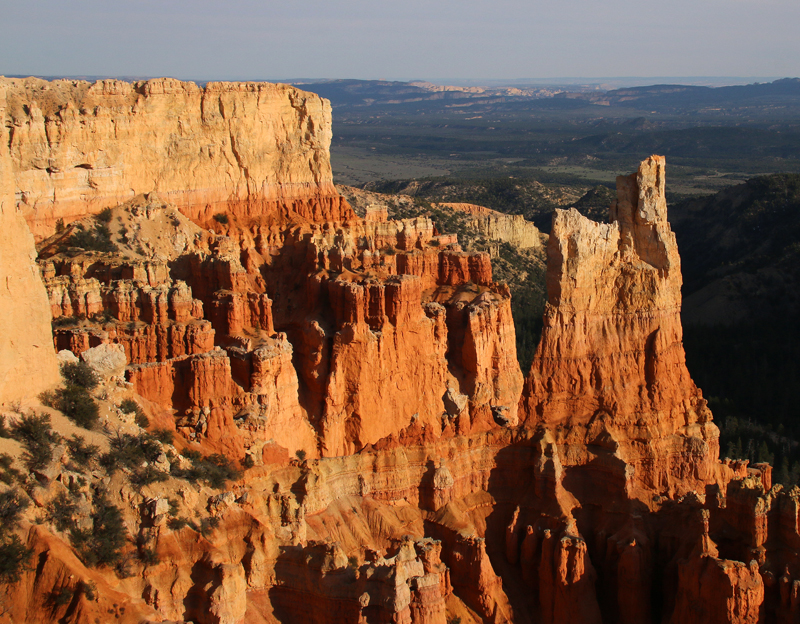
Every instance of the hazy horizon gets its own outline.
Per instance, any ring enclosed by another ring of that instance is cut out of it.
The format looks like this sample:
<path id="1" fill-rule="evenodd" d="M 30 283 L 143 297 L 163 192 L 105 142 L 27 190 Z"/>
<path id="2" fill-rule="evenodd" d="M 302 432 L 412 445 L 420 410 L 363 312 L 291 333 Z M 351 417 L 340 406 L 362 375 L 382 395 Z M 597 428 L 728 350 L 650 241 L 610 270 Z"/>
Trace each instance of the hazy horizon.
<path id="1" fill-rule="evenodd" d="M 766 83 L 793 77 L 760 76 L 744 77 L 710 76 L 686 76 L 642 77 L 630 76 L 608 77 L 571 77 L 495 79 L 471 79 L 391 78 L 369 79 L 354 78 L 306 77 L 231 77 L 217 76 L 205 77 L 154 75 L 131 76 L 127 75 L 49 74 L 4 74 L 0 72 L 0 76 L 15 78 L 31 77 L 52 80 L 62 79 L 95 81 L 105 79 L 117 79 L 129 81 L 144 80 L 166 77 L 203 84 L 214 81 L 243 81 L 284 83 L 298 85 L 351 80 L 397 82 L 428 82 L 441 86 L 500 88 L 505 87 L 580 87 L 587 88 L 592 87 L 602 90 L 670 84 L 689 86 L 703 86 L 712 87 L 737 86 L 758 83 Z"/>

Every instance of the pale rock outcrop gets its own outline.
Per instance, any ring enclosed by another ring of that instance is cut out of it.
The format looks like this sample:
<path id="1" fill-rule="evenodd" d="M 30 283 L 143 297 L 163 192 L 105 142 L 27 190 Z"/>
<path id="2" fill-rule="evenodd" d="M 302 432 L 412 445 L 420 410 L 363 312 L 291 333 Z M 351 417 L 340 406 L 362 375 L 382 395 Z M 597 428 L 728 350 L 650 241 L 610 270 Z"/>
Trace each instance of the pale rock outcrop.
<path id="1" fill-rule="evenodd" d="M 466 223 L 480 235 L 492 241 L 505 242 L 520 250 L 540 248 L 543 244 L 543 235 L 534 224 L 528 221 L 521 215 L 514 215 L 506 214 L 478 205 L 463 203 L 441 203 L 437 205 L 453 210 L 466 213 L 470 215 Z"/>
<path id="2" fill-rule="evenodd" d="M 338 221 L 355 216 L 333 187 L 328 150 L 332 136 L 330 103 L 314 94 L 281 84 L 210 82 L 203 89 L 193 83 L 164 78 L 130 83 L 113 79 L 94 82 L 62 80 L 51 82 L 29 79 L 1 79 L 8 101 L 2 121 L 11 131 L 2 148 L 9 160 L 21 209 L 36 237 L 51 234 L 58 218 L 66 223 L 125 201 L 138 194 L 156 191 L 196 222 L 207 222 L 217 212 L 226 212 L 243 219 L 267 216 L 276 220 L 297 217 L 314 221 Z"/>
<path id="3" fill-rule="evenodd" d="M 107 377 L 123 377 L 127 363 L 124 346 L 117 344 L 104 344 L 91 348 L 81 353 L 81 359 L 100 376 Z"/>
<path id="4" fill-rule="evenodd" d="M 59 379 L 55 352 L 52 342 L 49 310 L 46 293 L 36 265 L 34 242 L 21 214 L 16 207 L 13 162 L 4 148 L 0 148 L 0 403 L 35 397 L 40 392 L 56 384 Z M 4 117 L 8 107 L 8 87 L 0 82 L 0 117 Z M 8 128 L 3 124 L 0 128 L 0 145 L 7 146 L 9 142 Z"/>

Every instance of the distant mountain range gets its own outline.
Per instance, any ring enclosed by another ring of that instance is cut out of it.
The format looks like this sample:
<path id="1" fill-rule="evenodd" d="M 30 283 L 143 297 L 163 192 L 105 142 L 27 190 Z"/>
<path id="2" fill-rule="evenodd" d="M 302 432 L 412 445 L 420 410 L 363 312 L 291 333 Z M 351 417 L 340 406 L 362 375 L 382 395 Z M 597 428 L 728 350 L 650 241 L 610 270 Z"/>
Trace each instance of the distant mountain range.
<path id="1" fill-rule="evenodd" d="M 497 104 L 511 104 L 546 98 L 555 100 L 550 105 L 573 108 L 577 105 L 630 108 L 653 112 L 682 114 L 715 112 L 739 114 L 743 113 L 778 112 L 788 109 L 800 109 L 800 78 L 785 78 L 771 82 L 734 86 L 714 87 L 670 84 L 646 86 L 610 90 L 586 89 L 561 86 L 477 87 L 441 86 L 426 82 L 401 82 L 370 80 L 338 80 L 294 83 L 305 90 L 312 91 L 330 99 L 334 107 L 346 108 L 350 107 L 393 106 L 427 102 L 444 106 L 455 105 L 466 100 Z"/>

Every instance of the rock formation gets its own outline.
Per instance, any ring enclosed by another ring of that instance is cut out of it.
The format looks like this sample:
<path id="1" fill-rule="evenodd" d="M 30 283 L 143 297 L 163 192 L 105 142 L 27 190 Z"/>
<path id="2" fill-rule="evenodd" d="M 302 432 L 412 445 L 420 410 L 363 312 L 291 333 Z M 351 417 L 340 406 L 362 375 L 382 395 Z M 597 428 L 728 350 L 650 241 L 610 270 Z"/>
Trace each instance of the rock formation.
<path id="1" fill-rule="evenodd" d="M 193 219 L 204 223 L 220 212 L 240 218 L 262 217 L 335 221 L 352 217 L 352 212 L 333 187 L 328 151 L 332 135 L 330 102 L 290 86 L 261 83 L 208 83 L 204 88 L 169 78 L 129 83 L 117 80 L 104 80 L 94 83 L 64 80 L 51 82 L 31 78 L 2 80 L 7 100 L 3 120 L 10 133 L 2 149 L 10 159 L 20 208 L 37 238 L 51 234 L 59 218 L 67 223 L 138 196 L 156 191 Z"/>
<path id="2" fill-rule="evenodd" d="M 0 404 L 33 397 L 59 381 L 55 355 L 52 345 L 50 319 L 46 296 L 36 264 L 33 239 L 16 205 L 12 163 L 6 151 L 0 151 Z M 0 83 L 0 117 L 7 109 L 8 90 Z M 3 146 L 9 143 L 8 130 L 4 124 L 0 129 Z"/>
<path id="3" fill-rule="evenodd" d="M 533 223 L 526 221 L 522 215 L 509 215 L 485 207 L 472 204 L 446 202 L 438 204 L 438 206 L 469 214 L 468 225 L 481 235 L 492 241 L 507 242 L 519 250 L 537 248 L 542 245 L 542 235 Z"/>
<path id="4" fill-rule="evenodd" d="M 33 226 L 45 232 L 57 217 L 75 222 L 41 243 L 39 260 L 54 321 L 53 343 L 93 362 L 113 360 L 101 391 L 107 403 L 132 395 L 151 417 L 150 459 L 115 471 L 76 465 L 64 448 L 23 481 L 31 505 L 19 534 L 37 558 L 0 597 L 0 621 L 97 621 L 113 613 L 121 621 L 288 622 L 506 623 L 792 622 L 800 612 L 800 490 L 772 486 L 770 466 L 718 459 L 718 430 L 684 363 L 680 321 L 680 262 L 666 216 L 664 159 L 651 156 L 634 175 L 620 178 L 608 225 L 593 223 L 573 210 L 557 212 L 548 244 L 548 301 L 542 338 L 527 380 L 518 369 L 508 287 L 494 282 L 488 253 L 468 253 L 425 217 L 389 221 L 380 210 L 356 218 L 329 183 L 325 103 L 288 87 L 246 84 L 197 86 L 173 81 L 80 83 L 9 81 L 14 94 L 11 146 L 18 189 Z M 106 498 L 120 510 L 128 538 L 119 568 L 85 566 L 79 531 L 97 527 L 98 506 Z M 224 462 L 212 452 L 248 469 L 221 488 L 196 476 L 193 461 Z M 73 505 L 70 528 L 37 526 L 63 494 Z M 119 187 L 94 180 L 102 159 L 107 172 L 141 194 L 120 205 Z M 149 132 L 154 162 L 126 161 L 143 131 Z M 119 251 L 86 250 L 86 231 L 107 238 Z M 116 444 L 141 431 L 131 417 L 120 421 Z M 109 143 L 112 125 L 120 125 L 120 143 Z M 75 139 L 78 126 L 93 129 L 89 138 Z M 124 352 L 127 382 L 116 378 Z M 217 158 L 227 178 L 208 170 Z"/>
<path id="5" fill-rule="evenodd" d="M 694 489 L 713 478 L 718 451 L 718 432 L 704 401 L 686 369 L 680 318 L 680 262 L 675 241 L 666 218 L 664 157 L 651 157 L 631 176 L 617 178 L 617 201 L 610 207 L 610 224 L 594 223 L 574 210 L 556 210 L 548 246 L 548 294 L 543 333 L 523 398 L 529 427 L 539 423 L 583 427 L 588 445 L 593 437 L 604 436 L 619 449 L 619 456 L 635 468 L 629 485 L 650 490 Z M 653 457 L 663 457 L 664 464 L 654 463 Z"/>

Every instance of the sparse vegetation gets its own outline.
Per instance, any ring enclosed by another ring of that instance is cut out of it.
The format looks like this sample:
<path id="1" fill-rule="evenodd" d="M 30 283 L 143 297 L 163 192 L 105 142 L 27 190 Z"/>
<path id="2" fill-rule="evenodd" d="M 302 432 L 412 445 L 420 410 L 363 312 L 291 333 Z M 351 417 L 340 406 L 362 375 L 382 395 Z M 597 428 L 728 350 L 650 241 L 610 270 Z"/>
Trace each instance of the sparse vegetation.
<path id="1" fill-rule="evenodd" d="M 94 370 L 83 361 L 65 363 L 61 365 L 61 375 L 67 384 L 74 385 L 89 390 L 96 388 L 99 384 L 100 380 Z"/>
<path id="2" fill-rule="evenodd" d="M 99 405 L 84 387 L 67 383 L 65 387 L 57 391 L 57 400 L 55 407 L 76 424 L 88 430 L 95 429 L 99 421 Z"/>
<path id="3" fill-rule="evenodd" d="M 11 427 L 12 436 L 20 442 L 26 450 L 23 456 L 23 462 L 30 471 L 43 469 L 52 461 L 53 446 L 61 439 L 52 429 L 49 415 L 32 413 L 28 415 L 22 415 Z"/>
<path id="4" fill-rule="evenodd" d="M 118 562 L 121 558 L 121 551 L 127 540 L 127 535 L 120 510 L 108 500 L 105 494 L 100 494 L 94 497 L 94 510 L 91 516 L 93 526 L 91 531 L 75 529 L 70 533 L 73 544 L 81 554 L 83 561 L 90 565 L 110 565 Z"/>
<path id="5" fill-rule="evenodd" d="M 221 224 L 228 224 L 229 220 L 228 215 L 223 213 L 218 213 L 213 216 L 214 220 Z"/>
<path id="6" fill-rule="evenodd" d="M 98 223 L 92 228 L 86 230 L 82 224 L 76 227 L 69 239 L 69 246 L 81 248 L 87 251 L 112 252 L 118 251 L 118 247 L 111 239 L 111 233 L 107 225 L 103 223 Z"/>
<path id="7" fill-rule="evenodd" d="M 71 527 L 74 521 L 74 517 L 77 512 L 77 506 L 68 494 L 62 491 L 48 504 L 46 512 L 47 520 L 52 523 L 58 531 L 64 531 Z"/>
<path id="8" fill-rule="evenodd" d="M 193 482 L 200 481 L 213 488 L 219 489 L 224 486 L 227 481 L 238 479 L 242 474 L 231 465 L 230 460 L 223 455 L 215 454 L 203 458 L 199 457 L 199 453 L 190 451 L 192 455 L 192 467 L 184 470 L 177 467 L 177 463 L 172 465 L 172 475 Z M 186 456 L 185 448 L 183 455 Z"/>
<path id="9" fill-rule="evenodd" d="M 99 222 L 104 223 L 110 223 L 112 219 L 112 210 L 110 207 L 106 207 L 94 216 Z"/>
<path id="10" fill-rule="evenodd" d="M 13 459 L 8 453 L 2 453 L 0 456 L 0 482 L 9 485 L 22 479 L 22 473 L 13 467 Z"/>
<path id="11" fill-rule="evenodd" d="M 145 430 L 150 424 L 149 419 L 141 407 L 136 401 L 130 398 L 125 398 L 120 404 L 120 410 L 126 414 L 135 414 L 134 423 Z"/>
<path id="12" fill-rule="evenodd" d="M 0 493 L 0 581 L 10 583 L 15 582 L 24 570 L 32 552 L 22 542 L 19 537 L 11 532 L 17 528 L 22 513 L 28 505 L 27 501 L 17 489 Z"/>
<path id="13" fill-rule="evenodd" d="M 99 456 L 100 448 L 96 445 L 86 443 L 84 437 L 74 434 L 67 443 L 67 447 L 70 457 L 82 470 L 90 468 L 93 463 Z"/>

